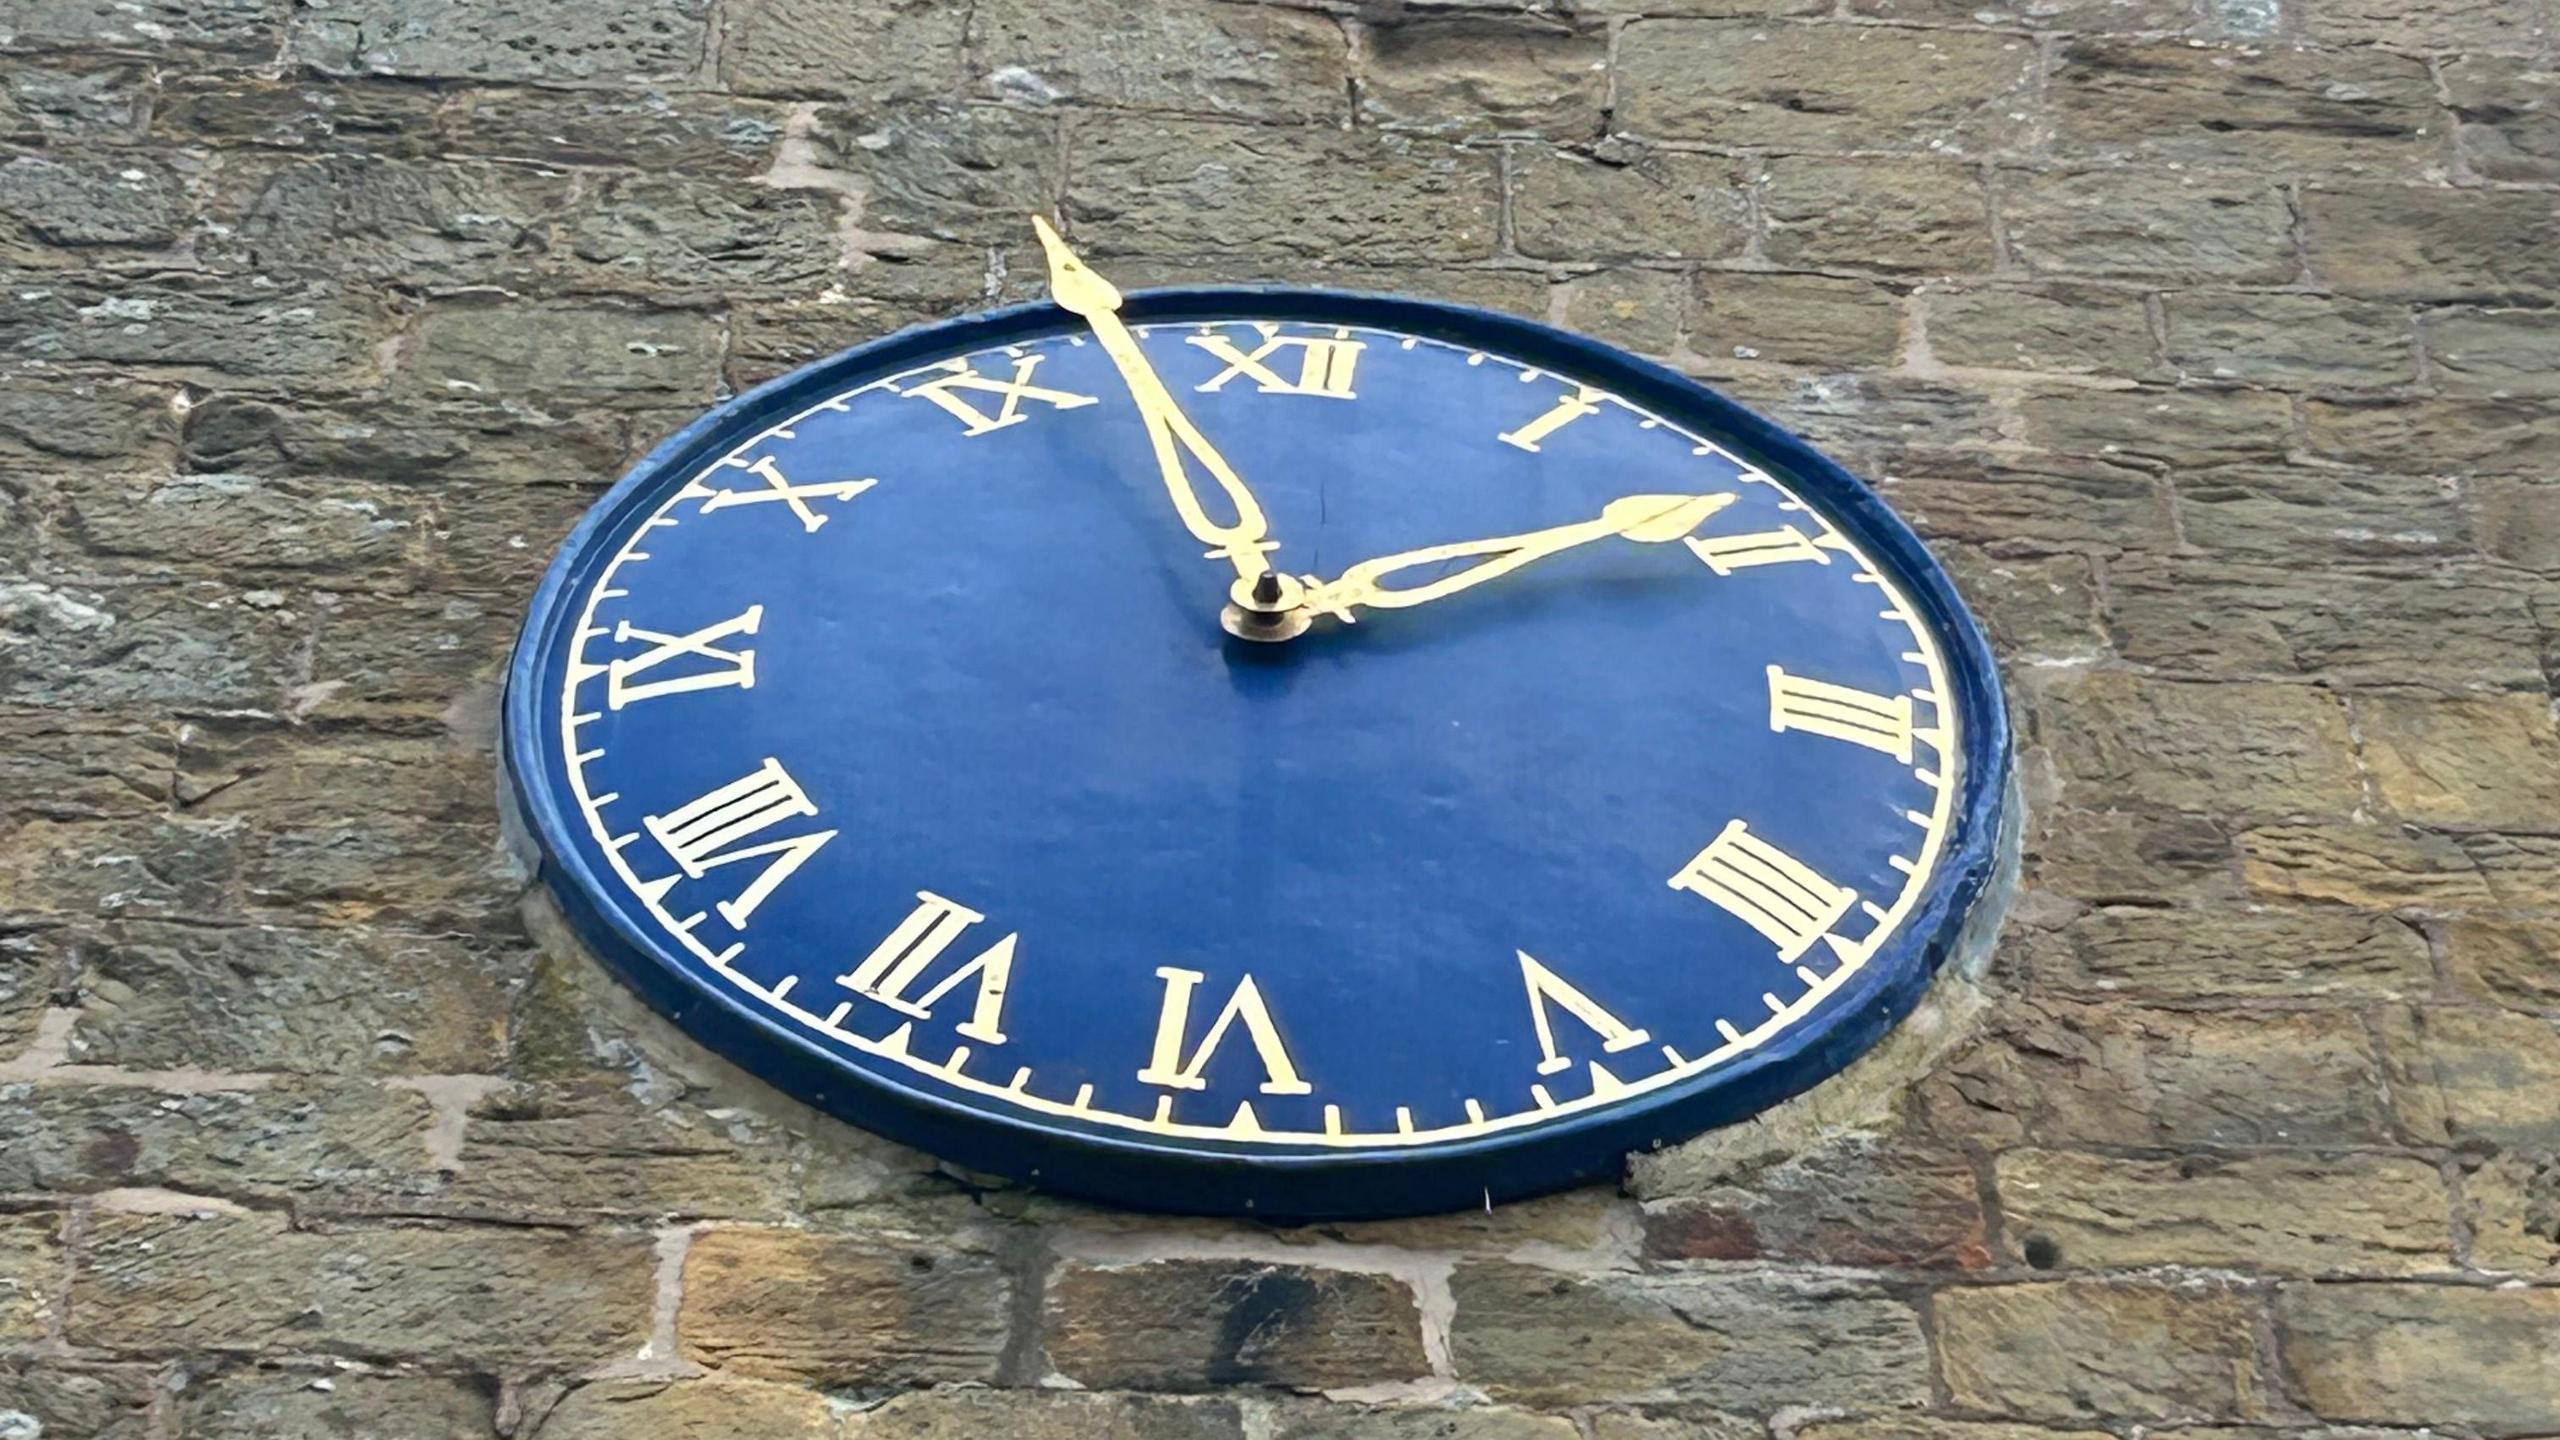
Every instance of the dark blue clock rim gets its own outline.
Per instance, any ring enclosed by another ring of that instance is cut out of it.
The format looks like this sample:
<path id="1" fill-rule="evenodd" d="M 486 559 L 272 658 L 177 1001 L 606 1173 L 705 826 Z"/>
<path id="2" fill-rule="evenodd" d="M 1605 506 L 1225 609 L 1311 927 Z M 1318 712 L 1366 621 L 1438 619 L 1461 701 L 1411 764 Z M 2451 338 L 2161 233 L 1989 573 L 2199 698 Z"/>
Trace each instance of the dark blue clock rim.
<path id="1" fill-rule="evenodd" d="M 647 1002 L 694 1038 L 786 1093 L 849 1122 L 956 1163 L 1054 1191 L 1141 1209 L 1300 1221 L 1438 1213 L 1541 1193 L 1616 1174 L 1626 1156 L 1745 1118 L 1840 1072 L 1908 1014 L 1958 945 L 1995 869 L 2011 733 L 1992 655 L 1980 629 L 1924 545 L 1866 485 L 1800 439 L 1688 377 L 1584 336 L 1479 308 L 1388 295 L 1275 286 L 1172 287 L 1129 293 L 1121 314 L 1130 324 L 1248 318 L 1378 327 L 1496 352 L 1605 389 L 1712 438 L 1765 470 L 1831 517 L 1900 582 L 1945 644 L 1948 676 L 1966 715 L 1961 784 L 1936 890 L 1820 1012 L 1740 1059 L 1617 1105 L 1467 1140 L 1336 1153 L 1260 1153 L 1204 1142 L 1097 1133 L 986 1111 L 843 1064 L 819 1043 L 698 970 L 604 899 L 613 881 L 587 862 L 546 712 L 556 708 L 563 633 L 635 514 L 658 504 L 671 477 L 691 474 L 778 419 L 874 378 L 949 355 L 1057 332 L 1082 323 L 1045 300 L 921 326 L 852 348 L 724 402 L 661 444 L 594 506 L 563 546 L 533 597 L 507 676 L 503 757 L 508 791 L 540 853 L 540 874 L 581 940 Z"/>

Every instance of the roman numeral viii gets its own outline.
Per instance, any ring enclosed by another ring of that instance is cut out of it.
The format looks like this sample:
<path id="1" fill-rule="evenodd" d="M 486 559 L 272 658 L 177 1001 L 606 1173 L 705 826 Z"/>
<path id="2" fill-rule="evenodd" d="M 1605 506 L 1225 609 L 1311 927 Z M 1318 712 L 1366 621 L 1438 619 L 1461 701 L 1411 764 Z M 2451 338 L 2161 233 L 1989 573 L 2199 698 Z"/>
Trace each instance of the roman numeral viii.
<path id="1" fill-rule="evenodd" d="M 715 869 L 754 860 L 765 862 L 753 880 L 735 896 L 714 906 L 731 927 L 740 928 L 777 887 L 834 837 L 836 830 L 804 830 L 792 822 L 816 817 L 817 809 L 776 759 L 767 758 L 761 767 L 663 815 L 644 816 L 643 825 L 679 867 L 680 874 L 644 884 L 642 894 L 653 903 L 662 900 L 680 878 L 701 879 Z M 682 923 L 688 930 L 700 917 Z"/>

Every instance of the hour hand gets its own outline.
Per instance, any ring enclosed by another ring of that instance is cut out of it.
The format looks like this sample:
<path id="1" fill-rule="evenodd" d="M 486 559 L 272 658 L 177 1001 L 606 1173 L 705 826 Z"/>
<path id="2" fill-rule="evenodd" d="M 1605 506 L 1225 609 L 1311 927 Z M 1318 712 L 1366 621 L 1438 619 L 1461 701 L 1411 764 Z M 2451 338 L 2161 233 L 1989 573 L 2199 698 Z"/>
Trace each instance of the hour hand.
<path id="1" fill-rule="evenodd" d="M 1310 577 L 1306 608 L 1352 622 L 1355 608 L 1390 609 L 1416 606 L 1466 590 L 1556 553 L 1612 537 L 1643 543 L 1662 543 L 1682 538 L 1734 500 L 1732 493 L 1698 495 L 1635 495 L 1612 502 L 1594 519 L 1526 533 L 1436 546 L 1360 562 L 1329 582 Z M 1410 586 L 1390 585 L 1389 578 L 1403 572 L 1470 559 L 1477 562 Z"/>

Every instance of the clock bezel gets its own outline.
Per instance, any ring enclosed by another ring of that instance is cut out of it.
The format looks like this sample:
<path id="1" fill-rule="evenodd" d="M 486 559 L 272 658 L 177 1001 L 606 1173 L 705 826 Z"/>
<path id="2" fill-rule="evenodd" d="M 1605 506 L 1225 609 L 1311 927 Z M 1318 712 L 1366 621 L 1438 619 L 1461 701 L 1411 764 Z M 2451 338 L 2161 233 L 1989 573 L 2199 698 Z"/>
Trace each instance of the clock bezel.
<path id="1" fill-rule="evenodd" d="M 1927 547 L 1868 486 L 1806 442 L 1694 379 L 1591 338 L 1477 307 L 1384 294 L 1282 286 L 1191 286 L 1129 292 L 1120 314 L 1131 325 L 1245 318 L 1374 326 L 1504 354 L 1602 388 L 1714 437 L 1816 507 L 1894 577 L 1944 648 L 1948 682 L 1964 720 L 1940 883 L 1823 1009 L 1743 1057 L 1620 1103 L 1473 1138 L 1388 1148 L 1271 1153 L 1084 1130 L 971 1106 L 885 1073 L 856 1070 L 820 1043 L 689 964 L 608 900 L 613 877 L 585 861 L 547 718 L 550 655 L 634 512 L 656 504 L 670 475 L 693 473 L 760 428 L 827 395 L 933 359 L 1073 328 L 1075 318 L 1046 300 L 909 328 L 847 349 L 720 403 L 655 447 L 593 506 L 561 547 L 532 598 L 507 674 L 501 786 L 537 852 L 541 879 L 578 937 L 629 988 L 691 1037 L 785 1093 L 845 1121 L 956 1163 L 1058 1192 L 1148 1210 L 1308 1220 L 1427 1214 L 1553 1191 L 1617 1172 L 1625 1157 L 1747 1118 L 1840 1072 L 1905 1018 L 1961 943 L 1996 866 L 2012 743 L 1996 665 L 1982 632 Z"/>

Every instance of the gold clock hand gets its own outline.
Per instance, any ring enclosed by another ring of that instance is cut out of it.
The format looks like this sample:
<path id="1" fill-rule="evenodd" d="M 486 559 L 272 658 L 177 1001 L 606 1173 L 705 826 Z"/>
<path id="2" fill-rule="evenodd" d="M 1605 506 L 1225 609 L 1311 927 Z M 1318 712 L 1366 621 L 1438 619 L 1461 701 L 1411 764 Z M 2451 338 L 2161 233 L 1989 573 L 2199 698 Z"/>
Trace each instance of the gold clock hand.
<path id="1" fill-rule="evenodd" d="M 1318 581 L 1308 576 L 1307 610 L 1331 613 L 1350 623 L 1353 608 L 1393 609 L 1419 605 L 1463 591 L 1561 551 L 1613 537 L 1644 543 L 1661 543 L 1679 539 L 1735 500 L 1731 493 L 1695 495 L 1636 495 L 1613 501 L 1594 519 L 1526 533 L 1448 544 L 1394 554 L 1354 565 L 1333 581 Z M 1455 572 L 1410 588 L 1389 588 L 1381 583 L 1385 577 L 1404 570 L 1478 556 L 1490 557 Z"/>
<path id="2" fill-rule="evenodd" d="M 1243 619 L 1261 629 L 1280 627 L 1298 610 L 1303 593 L 1297 580 L 1270 570 L 1264 556 L 1278 545 L 1267 538 L 1267 518 L 1249 488 L 1180 408 L 1117 313 L 1122 298 L 1115 286 L 1083 264 L 1043 216 L 1031 219 L 1048 260 L 1052 299 L 1085 320 L 1120 374 L 1147 427 L 1156 462 L 1176 510 L 1194 537 L 1211 546 L 1210 557 L 1228 560 L 1238 573 L 1230 594 Z M 1237 519 L 1223 526 L 1209 517 L 1191 480 L 1184 452 L 1213 478 Z M 1237 628 L 1239 616 L 1229 614 L 1229 629 Z M 1302 619 L 1289 634 L 1305 629 Z M 1257 633 L 1253 638 L 1287 638 Z"/>

